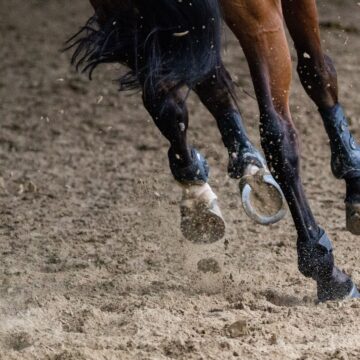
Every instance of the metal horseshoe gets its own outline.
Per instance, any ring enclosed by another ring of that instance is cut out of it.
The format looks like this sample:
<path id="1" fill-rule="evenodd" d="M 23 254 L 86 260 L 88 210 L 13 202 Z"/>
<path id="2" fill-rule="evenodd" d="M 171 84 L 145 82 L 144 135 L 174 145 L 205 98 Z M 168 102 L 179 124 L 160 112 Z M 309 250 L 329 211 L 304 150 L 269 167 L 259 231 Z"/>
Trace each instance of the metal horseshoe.
<path id="1" fill-rule="evenodd" d="M 265 216 L 258 213 L 254 208 L 251 203 L 250 198 L 251 193 L 253 190 L 245 177 L 241 179 L 239 184 L 241 195 L 242 204 L 246 214 L 253 220 L 258 223 L 262 225 L 268 225 L 276 223 L 282 219 L 283 219 L 286 214 L 285 199 L 282 191 L 280 187 L 276 181 L 270 173 L 265 173 L 262 178 L 264 183 L 271 186 L 276 189 L 277 193 L 281 197 L 282 205 L 278 212 L 276 214 L 269 216 Z"/>

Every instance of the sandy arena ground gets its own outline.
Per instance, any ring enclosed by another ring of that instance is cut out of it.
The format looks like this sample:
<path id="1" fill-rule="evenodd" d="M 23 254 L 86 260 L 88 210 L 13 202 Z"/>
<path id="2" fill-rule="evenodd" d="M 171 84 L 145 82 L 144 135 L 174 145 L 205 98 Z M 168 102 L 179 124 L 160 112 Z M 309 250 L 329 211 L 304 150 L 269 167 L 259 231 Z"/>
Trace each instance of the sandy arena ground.
<path id="1" fill-rule="evenodd" d="M 210 246 L 195 246 L 182 238 L 179 228 L 179 189 L 171 178 L 167 164 L 167 143 L 160 135 L 142 106 L 139 94 L 118 93 L 114 81 L 119 70 L 117 66 L 103 66 L 92 82 L 74 72 L 68 65 L 69 54 L 60 54 L 61 43 L 91 15 L 88 1 L 1 0 L 0 107 L 0 360 L 43 359 L 50 360 L 125 359 L 302 359 L 360 359 L 360 301 L 315 305 L 315 284 L 298 273 L 296 262 L 296 236 L 290 216 L 270 229 L 255 225 L 242 212 L 236 183 L 226 176 L 227 157 L 214 122 L 194 96 L 189 101 L 191 120 L 190 140 L 206 154 L 212 168 L 211 184 L 218 194 L 227 224 L 226 239 Z M 335 180 L 330 173 L 328 141 L 315 107 L 307 98 L 294 75 L 292 103 L 294 117 L 302 138 L 302 176 L 314 212 L 335 243 L 337 262 L 360 284 L 360 239 L 345 231 L 344 184 Z M 356 0 L 322 0 L 321 7 L 324 45 L 336 61 L 340 80 L 341 96 L 355 134 L 360 140 L 359 64 L 360 42 L 360 7 Z M 238 85 L 241 106 L 252 138 L 258 143 L 258 114 L 256 101 L 252 98 L 253 90 L 244 56 L 233 37 L 228 33 L 225 60 Z M 200 259 L 217 259 L 219 266 L 208 266 L 208 272 L 199 271 L 197 265 Z M 240 328 L 234 330 L 230 325 L 240 320 Z"/>

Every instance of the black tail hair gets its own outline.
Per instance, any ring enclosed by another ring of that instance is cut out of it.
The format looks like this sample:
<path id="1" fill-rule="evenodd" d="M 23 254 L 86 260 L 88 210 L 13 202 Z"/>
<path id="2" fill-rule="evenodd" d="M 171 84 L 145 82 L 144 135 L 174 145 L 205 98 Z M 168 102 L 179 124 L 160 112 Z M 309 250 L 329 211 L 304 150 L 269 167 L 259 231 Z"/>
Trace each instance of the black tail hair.
<path id="1" fill-rule="evenodd" d="M 120 90 L 134 89 L 141 85 L 153 91 L 161 84 L 170 84 L 175 87 L 186 85 L 191 88 L 209 74 L 220 69 L 221 59 L 221 12 L 217 0 L 126 0 L 123 6 L 113 6 L 112 10 L 105 12 L 100 8 L 96 9 L 95 15 L 72 37 L 68 41 L 67 49 L 75 48 L 72 58 L 72 62 L 78 70 L 89 73 L 89 78 L 97 66 L 102 63 L 115 62 L 124 64 L 131 70 L 120 78 Z"/>

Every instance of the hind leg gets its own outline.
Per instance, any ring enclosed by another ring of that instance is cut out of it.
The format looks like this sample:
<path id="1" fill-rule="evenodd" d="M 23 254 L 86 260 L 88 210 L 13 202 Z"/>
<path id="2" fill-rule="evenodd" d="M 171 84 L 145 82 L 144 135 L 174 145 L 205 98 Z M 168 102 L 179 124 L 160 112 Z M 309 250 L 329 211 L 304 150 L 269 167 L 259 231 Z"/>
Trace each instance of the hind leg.
<path id="1" fill-rule="evenodd" d="M 196 86 L 195 90 L 200 99 L 214 117 L 215 118 L 222 137 L 223 142 L 228 151 L 229 157 L 228 171 L 230 176 L 235 179 L 240 179 L 240 189 L 244 209 L 248 216 L 255 221 L 261 224 L 266 225 L 274 223 L 282 219 L 285 214 L 283 194 L 279 186 L 270 173 L 267 167 L 265 159 L 251 142 L 244 127 L 241 115 L 231 93 L 234 89 L 231 89 L 232 83 L 230 76 L 224 67 L 210 75 Z M 254 206 L 252 192 L 255 192 L 257 197 L 263 200 L 271 211 L 266 213 L 263 212 L 263 206 L 261 209 Z"/>
<path id="2" fill-rule="evenodd" d="M 302 274 L 315 280 L 317 284 L 319 300 L 341 299 L 349 296 L 354 297 L 358 295 L 357 290 L 351 279 L 335 266 L 332 245 L 325 232 L 317 223 L 308 203 L 299 173 L 299 145 L 298 136 L 291 118 L 289 107 L 289 92 L 291 81 L 291 60 L 283 24 L 280 0 L 247 0 L 229 1 L 223 0 L 224 10 L 227 22 L 239 39 L 248 61 L 252 76 L 260 110 L 260 129 L 262 146 L 269 164 L 275 177 L 279 182 L 288 203 L 298 235 L 297 247 L 298 251 L 298 266 Z"/>
<path id="3" fill-rule="evenodd" d="M 152 117 L 157 127 L 170 143 L 170 148 L 168 153 L 170 168 L 175 179 L 181 186 L 183 190 L 183 197 L 181 205 L 181 229 L 184 236 L 189 240 L 196 242 L 213 242 L 223 238 L 225 231 L 225 224 L 219 208 L 217 204 L 217 198 L 208 183 L 208 175 L 209 169 L 206 161 L 196 149 L 188 146 L 186 136 L 188 125 L 188 112 L 181 96 L 178 91 L 171 91 L 161 90 L 154 92 L 147 92 L 144 88 L 143 95 L 143 101 L 146 108 Z"/>
<path id="4" fill-rule="evenodd" d="M 330 142 L 332 158 L 331 163 L 334 176 L 339 179 L 344 179 L 347 185 L 346 204 L 348 230 L 355 234 L 360 235 L 360 148 L 352 136 L 343 110 L 338 101 L 338 88 L 336 71 L 332 61 L 322 50 L 320 36 L 320 30 L 318 24 L 318 15 L 315 0 L 305 0 L 299 1 L 283 0 L 283 7 L 284 15 L 298 55 L 298 73 L 304 88 L 307 93 L 317 106 L 323 120 Z"/>

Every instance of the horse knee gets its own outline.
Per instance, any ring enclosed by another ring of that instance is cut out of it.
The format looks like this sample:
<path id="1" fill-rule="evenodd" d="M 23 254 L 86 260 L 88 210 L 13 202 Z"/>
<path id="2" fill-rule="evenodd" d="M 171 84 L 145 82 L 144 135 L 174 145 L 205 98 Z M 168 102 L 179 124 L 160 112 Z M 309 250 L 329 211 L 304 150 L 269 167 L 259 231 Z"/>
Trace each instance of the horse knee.
<path id="1" fill-rule="evenodd" d="M 143 104 L 146 109 L 154 119 L 155 122 L 162 117 L 166 117 L 170 122 L 174 119 L 178 119 L 184 116 L 186 112 L 186 108 L 183 103 L 183 102 L 178 100 L 173 94 L 169 94 L 165 93 L 159 91 L 155 93 L 143 93 Z"/>
<path id="2" fill-rule="evenodd" d="M 173 125 L 175 132 L 182 132 L 186 130 L 187 126 L 187 109 L 185 104 L 179 102 L 173 97 L 168 97 L 163 103 L 160 108 L 159 117 L 170 123 Z"/>
<path id="3" fill-rule="evenodd" d="M 186 106 L 183 101 L 177 98 L 176 94 L 164 94 L 159 92 L 155 94 L 143 94 L 143 102 L 144 106 L 153 119 L 156 125 L 164 136 L 166 137 L 171 144 L 181 144 L 181 147 L 185 147 L 184 146 L 188 124 L 188 115 Z"/>
<path id="4" fill-rule="evenodd" d="M 299 58 L 297 67 L 297 71 L 304 88 L 319 108 L 325 108 L 333 106 L 338 100 L 338 94 L 337 75 L 335 67 L 330 57 L 319 52 L 311 54 L 304 52 L 298 55 Z"/>

